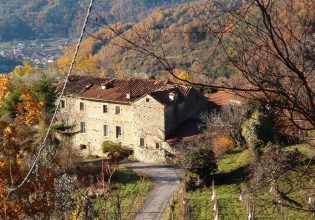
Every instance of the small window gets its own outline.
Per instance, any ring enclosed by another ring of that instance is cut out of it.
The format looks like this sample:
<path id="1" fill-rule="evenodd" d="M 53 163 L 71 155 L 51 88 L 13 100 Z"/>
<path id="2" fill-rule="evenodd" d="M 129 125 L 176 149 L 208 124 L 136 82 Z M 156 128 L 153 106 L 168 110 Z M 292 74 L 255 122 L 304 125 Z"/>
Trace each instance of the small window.
<path id="1" fill-rule="evenodd" d="M 108 113 L 108 105 L 103 105 L 103 113 Z"/>
<path id="2" fill-rule="evenodd" d="M 121 138 L 122 136 L 122 127 L 120 126 L 116 126 L 116 138 Z"/>
<path id="3" fill-rule="evenodd" d="M 145 139 L 144 138 L 140 138 L 140 147 L 144 147 L 145 145 Z"/>
<path id="4" fill-rule="evenodd" d="M 109 126 L 108 125 L 104 125 L 104 136 L 107 137 L 109 136 Z"/>
<path id="5" fill-rule="evenodd" d="M 156 142 L 156 149 L 160 149 L 160 143 L 158 142 Z"/>
<path id="6" fill-rule="evenodd" d="M 82 111 L 86 108 L 85 107 L 83 102 L 80 102 L 80 111 Z"/>
<path id="7" fill-rule="evenodd" d="M 115 106 L 115 112 L 116 114 L 120 114 L 121 113 L 121 109 L 120 106 Z"/>
<path id="8" fill-rule="evenodd" d="M 60 103 L 60 108 L 65 108 L 66 106 L 65 100 L 61 100 Z"/>
<path id="9" fill-rule="evenodd" d="M 146 98 L 146 102 L 150 102 L 150 99 L 148 98 Z"/>
<path id="10" fill-rule="evenodd" d="M 80 146 L 80 150 L 86 150 L 87 148 L 87 146 L 82 144 Z"/>
<path id="11" fill-rule="evenodd" d="M 86 126 L 85 122 L 81 122 L 80 125 L 80 133 L 86 133 Z"/>

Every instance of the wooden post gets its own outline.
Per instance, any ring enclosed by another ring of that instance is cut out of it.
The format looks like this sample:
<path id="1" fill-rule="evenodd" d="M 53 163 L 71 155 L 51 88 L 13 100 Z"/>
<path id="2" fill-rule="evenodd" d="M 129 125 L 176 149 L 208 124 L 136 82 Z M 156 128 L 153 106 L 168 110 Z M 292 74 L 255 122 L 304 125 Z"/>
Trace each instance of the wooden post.
<path id="1" fill-rule="evenodd" d="M 211 201 L 215 201 L 216 199 L 215 187 L 214 183 L 215 185 L 214 180 L 212 180 L 212 196 Z"/>

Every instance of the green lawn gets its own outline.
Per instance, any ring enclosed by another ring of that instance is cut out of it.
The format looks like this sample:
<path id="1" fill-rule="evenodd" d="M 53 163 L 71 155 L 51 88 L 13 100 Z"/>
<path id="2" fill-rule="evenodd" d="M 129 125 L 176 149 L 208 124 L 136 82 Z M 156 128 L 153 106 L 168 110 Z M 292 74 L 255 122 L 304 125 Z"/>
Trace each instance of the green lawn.
<path id="1" fill-rule="evenodd" d="M 218 161 L 218 170 L 214 177 L 217 181 L 215 188 L 216 188 L 217 199 L 219 206 L 221 219 L 226 220 L 230 220 L 247 219 L 247 212 L 245 207 L 239 200 L 241 190 L 239 189 L 243 181 L 241 173 L 245 171 L 246 166 L 252 162 L 253 155 L 250 150 L 235 149 L 235 150 L 227 154 Z M 308 220 L 309 219 L 315 219 L 312 215 L 306 212 L 297 211 L 293 209 L 273 205 L 269 196 L 269 189 L 263 189 L 262 198 L 266 200 L 260 200 L 257 202 L 257 206 L 255 210 L 255 217 L 258 219 L 287 219 L 291 220 L 302 219 Z M 195 220 L 210 220 L 214 219 L 213 203 L 212 203 L 211 198 L 212 192 L 210 187 L 188 192 L 186 196 L 189 218 Z M 308 198 L 302 190 L 301 192 L 292 192 L 291 197 L 298 201 L 306 207 L 307 207 L 307 203 L 306 199 Z M 294 146 L 286 148 L 293 151 L 296 147 L 303 152 L 308 153 L 306 146 Z M 314 185 L 315 181 L 308 179 L 301 179 L 303 182 Z"/>
<path id="2" fill-rule="evenodd" d="M 215 176 L 218 180 L 218 182 L 223 182 L 223 184 L 218 183 L 215 187 L 216 189 L 217 199 L 219 206 L 222 219 L 246 219 L 246 212 L 239 200 L 240 192 L 239 182 L 241 182 L 239 171 L 240 173 L 247 165 L 251 163 L 252 159 L 252 154 L 250 150 L 235 149 L 231 152 L 223 156 L 218 162 L 218 170 Z M 212 192 L 211 188 L 206 188 L 193 191 L 187 193 L 188 204 L 191 218 L 198 220 L 210 220 L 214 219 L 215 214 L 213 210 L 213 204 L 211 200 Z"/>
<path id="3" fill-rule="evenodd" d="M 248 149 L 243 150 L 239 148 L 236 149 L 225 155 L 220 159 L 218 161 L 218 169 L 217 173 L 228 173 L 240 168 L 246 166 L 252 162 L 253 155 L 251 151 Z"/>
<path id="4" fill-rule="evenodd" d="M 294 145 L 286 147 L 285 150 L 287 151 L 291 151 L 298 150 L 302 153 L 307 156 L 310 155 L 312 155 L 314 151 L 311 146 L 304 144 L 297 144 L 299 145 Z"/>

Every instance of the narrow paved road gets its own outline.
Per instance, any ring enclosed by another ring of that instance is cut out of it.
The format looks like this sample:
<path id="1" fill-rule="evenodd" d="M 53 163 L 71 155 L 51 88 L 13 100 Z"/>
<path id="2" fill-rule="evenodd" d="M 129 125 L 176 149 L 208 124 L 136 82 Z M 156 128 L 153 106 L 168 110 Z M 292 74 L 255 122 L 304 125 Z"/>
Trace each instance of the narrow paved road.
<path id="1" fill-rule="evenodd" d="M 174 168 L 174 167 L 166 165 L 149 164 L 141 163 L 128 163 L 126 164 L 122 164 L 121 166 L 132 169 L 132 170 L 146 174 L 154 183 L 154 187 L 149 193 L 142 208 L 136 217 L 136 220 L 159 220 L 164 210 L 167 206 L 173 194 L 176 190 L 180 183 L 182 176 L 180 170 Z"/>

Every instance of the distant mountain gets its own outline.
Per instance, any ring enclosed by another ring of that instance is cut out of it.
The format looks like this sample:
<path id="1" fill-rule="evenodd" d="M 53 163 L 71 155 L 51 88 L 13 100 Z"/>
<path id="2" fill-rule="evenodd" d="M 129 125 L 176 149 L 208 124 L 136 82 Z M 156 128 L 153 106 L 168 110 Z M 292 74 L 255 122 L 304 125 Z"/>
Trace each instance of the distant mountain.
<path id="1" fill-rule="evenodd" d="M 10 41 L 16 39 L 28 39 L 44 37 L 55 35 L 63 36 L 76 35 L 84 14 L 82 10 L 86 7 L 89 1 L 87 0 L 4 0 L 0 0 L 0 41 Z M 123 21 L 126 22 L 137 22 L 145 18 L 150 12 L 158 7 L 164 7 L 177 6 L 177 5 L 192 0 L 104 0 L 100 1 L 96 1 L 93 12 L 93 16 L 104 16 L 111 22 Z"/>

